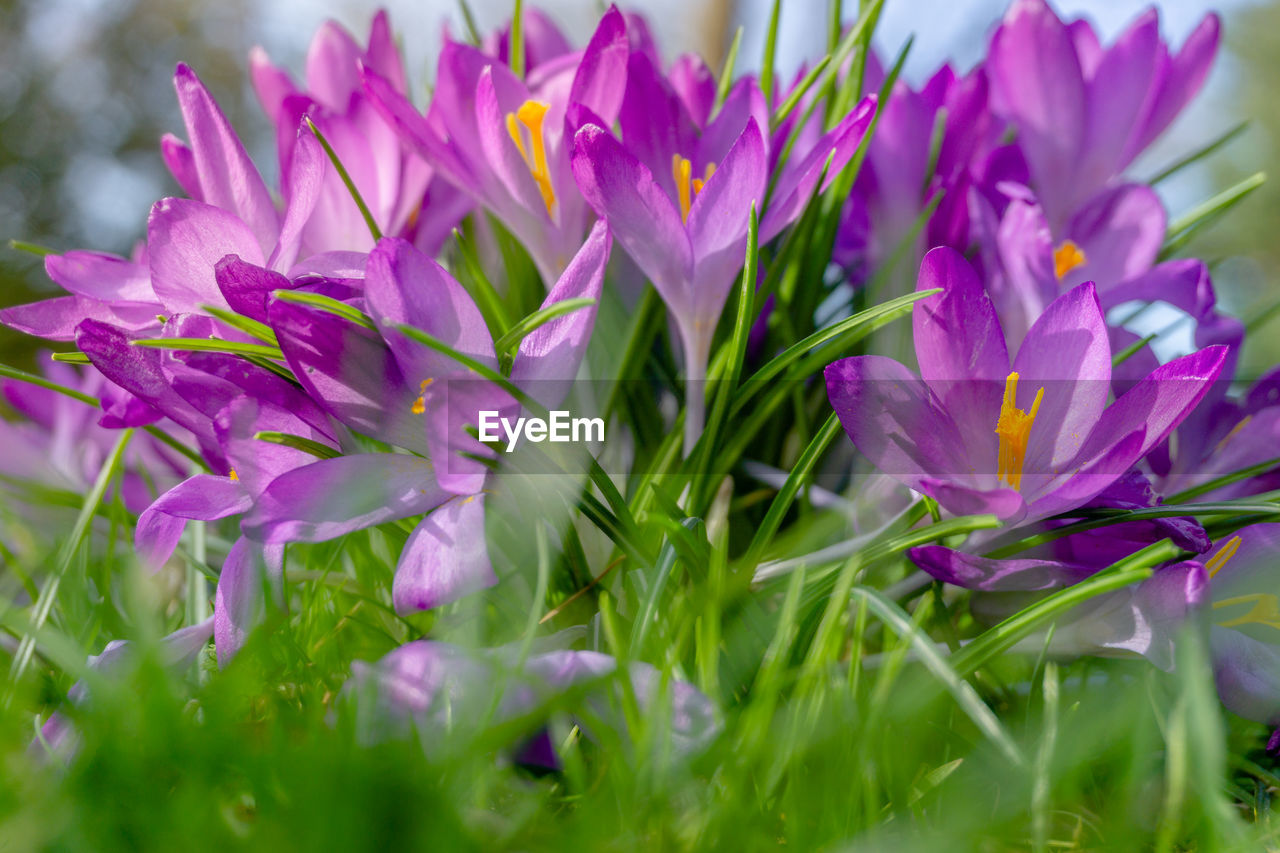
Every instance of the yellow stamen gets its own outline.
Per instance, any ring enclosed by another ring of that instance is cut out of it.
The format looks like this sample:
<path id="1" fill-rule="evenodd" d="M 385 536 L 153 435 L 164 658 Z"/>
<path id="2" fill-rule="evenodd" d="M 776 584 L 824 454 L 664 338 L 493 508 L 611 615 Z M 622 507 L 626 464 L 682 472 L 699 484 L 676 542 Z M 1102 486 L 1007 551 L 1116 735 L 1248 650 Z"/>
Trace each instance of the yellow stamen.
<path id="1" fill-rule="evenodd" d="M 1029 411 L 1019 410 L 1016 405 L 1017 386 L 1020 374 L 1012 371 L 1007 377 L 1002 404 L 995 431 L 999 437 L 998 478 L 1016 490 L 1020 488 L 1030 431 L 1035 420 L 1043 397 L 1044 388 L 1038 390 Z"/>
<path id="2" fill-rule="evenodd" d="M 1252 414 L 1246 416 L 1239 422 L 1220 440 L 1216 446 L 1216 450 L 1221 451 L 1228 442 L 1242 431 L 1251 421 Z"/>
<path id="3" fill-rule="evenodd" d="M 425 411 L 425 393 L 427 388 L 434 382 L 434 378 L 429 378 L 420 382 L 420 395 L 416 398 L 411 406 L 411 412 L 414 414 L 423 414 Z"/>
<path id="4" fill-rule="evenodd" d="M 1210 578 L 1214 577 L 1236 553 L 1241 542 L 1241 537 L 1235 536 L 1226 542 L 1219 551 L 1204 564 L 1209 573 Z"/>
<path id="5" fill-rule="evenodd" d="M 683 222 L 687 225 L 692 203 L 715 172 L 715 163 L 709 163 L 706 167 L 703 178 L 692 178 L 692 162 L 675 153 L 672 162 L 672 172 L 676 187 Z"/>
<path id="6" fill-rule="evenodd" d="M 521 156 L 538 186 L 549 215 L 552 213 L 556 199 L 546 155 L 545 142 L 543 134 L 543 124 L 549 105 L 543 102 L 532 100 L 526 100 L 515 113 L 508 113 L 506 117 L 506 126 L 509 134 L 519 150 Z M 520 129 L 521 124 L 528 133 L 530 143 L 527 147 Z"/>
<path id="7" fill-rule="evenodd" d="M 674 154 L 672 164 L 673 176 L 675 180 L 680 208 L 683 223 L 687 224 L 691 207 L 692 199 L 691 179 L 692 169 L 690 161 L 682 157 L 678 154 Z"/>
<path id="8" fill-rule="evenodd" d="M 1058 280 L 1062 280 L 1067 274 L 1086 262 L 1086 256 L 1079 246 L 1070 240 L 1065 240 L 1054 252 L 1054 258 L 1055 274 Z"/>
<path id="9" fill-rule="evenodd" d="M 1255 593 L 1227 599 L 1214 603 L 1214 609 L 1243 604 L 1253 604 L 1252 608 L 1244 615 L 1217 624 L 1223 627 L 1235 627 L 1248 624 L 1261 624 L 1280 630 L 1280 599 L 1275 594 L 1265 593 Z"/>
<path id="10" fill-rule="evenodd" d="M 238 475 L 235 469 L 231 469 L 229 472 L 229 478 L 233 481 L 239 481 Z"/>

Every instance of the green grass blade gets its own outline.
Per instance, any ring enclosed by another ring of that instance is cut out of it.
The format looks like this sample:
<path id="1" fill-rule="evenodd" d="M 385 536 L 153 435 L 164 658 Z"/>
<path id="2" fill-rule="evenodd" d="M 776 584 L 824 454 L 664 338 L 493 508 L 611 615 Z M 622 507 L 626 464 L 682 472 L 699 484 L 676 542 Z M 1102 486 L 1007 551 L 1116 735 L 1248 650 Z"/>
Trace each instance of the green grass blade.
<path id="1" fill-rule="evenodd" d="M 514 350 L 522 340 L 538 328 L 551 320 L 594 305 L 597 300 L 587 297 L 580 297 L 558 301 L 525 317 L 513 326 L 494 343 L 495 350 L 500 356 Z"/>
<path id="2" fill-rule="evenodd" d="M 376 330 L 376 326 L 370 317 L 363 312 L 338 300 L 320 294 L 303 291 L 282 289 L 273 292 L 272 297 L 288 303 L 303 305 L 325 311 L 371 330 Z"/>
<path id="3" fill-rule="evenodd" d="M 368 227 L 372 236 L 375 241 L 381 240 L 383 235 L 373 216 L 350 175 L 325 137 L 309 116 L 305 120 L 309 128 L 321 145 L 358 208 Z"/>

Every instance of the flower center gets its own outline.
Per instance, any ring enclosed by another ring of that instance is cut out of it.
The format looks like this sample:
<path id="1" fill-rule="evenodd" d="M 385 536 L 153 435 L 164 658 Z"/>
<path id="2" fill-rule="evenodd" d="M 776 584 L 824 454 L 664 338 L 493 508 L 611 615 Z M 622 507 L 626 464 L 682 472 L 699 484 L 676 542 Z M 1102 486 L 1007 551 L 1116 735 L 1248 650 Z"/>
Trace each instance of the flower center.
<path id="1" fill-rule="evenodd" d="M 1016 399 L 1019 374 L 1015 371 L 1007 376 L 1001 409 L 994 432 L 999 436 L 998 478 L 1016 490 L 1020 488 L 1029 436 L 1045 391 L 1043 387 L 1038 390 L 1029 412 L 1017 408 Z"/>
<path id="2" fill-rule="evenodd" d="M 506 117 L 507 130 L 520 152 L 521 156 L 538 186 L 549 215 L 551 214 L 556 200 L 547 160 L 543 130 L 543 123 L 550 105 L 540 101 L 526 100 L 515 113 L 508 113 Z"/>
<path id="3" fill-rule="evenodd" d="M 1087 259 L 1084 253 L 1077 244 L 1070 240 L 1065 240 L 1054 252 L 1054 264 L 1056 278 L 1060 281 L 1070 272 L 1085 263 Z"/>
<path id="4" fill-rule="evenodd" d="M 434 382 L 434 378 L 429 378 L 420 382 L 420 394 L 413 402 L 411 406 L 411 412 L 414 414 L 423 414 L 425 411 L 425 394 L 428 387 Z"/>
<path id="5" fill-rule="evenodd" d="M 682 157 L 678 154 L 673 154 L 672 170 L 677 190 L 683 224 L 687 225 L 692 202 L 715 172 L 715 163 L 708 163 L 701 179 L 692 177 L 692 163 L 687 159 Z"/>

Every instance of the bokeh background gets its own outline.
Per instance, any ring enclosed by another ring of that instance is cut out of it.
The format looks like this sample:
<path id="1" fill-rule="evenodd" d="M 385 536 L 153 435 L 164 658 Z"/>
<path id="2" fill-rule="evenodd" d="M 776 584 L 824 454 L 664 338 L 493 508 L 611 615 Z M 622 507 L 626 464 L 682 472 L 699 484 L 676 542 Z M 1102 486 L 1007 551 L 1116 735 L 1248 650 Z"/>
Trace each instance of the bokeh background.
<path id="1" fill-rule="evenodd" d="M 374 8 L 388 7 L 420 93 L 430 83 L 443 26 L 462 33 L 460 10 L 454 0 L 328 0 L 208 0 L 0 0 L 0 239 L 18 238 L 60 251 L 89 247 L 126 254 L 143 233 L 151 202 L 179 190 L 162 166 L 156 143 L 163 132 L 182 130 L 171 84 L 172 67 L 179 59 L 192 65 L 215 93 L 271 182 L 276 165 L 271 134 L 248 84 L 245 57 L 254 44 L 263 46 L 274 60 L 300 72 L 310 36 L 325 18 L 335 18 L 363 39 Z M 1226 44 L 1203 95 L 1164 138 L 1134 166 L 1134 175 L 1148 177 L 1247 118 L 1250 127 L 1220 151 L 1159 186 L 1172 217 L 1259 169 L 1280 177 L 1280 102 L 1273 93 L 1280 80 L 1280 0 L 1158 1 L 1165 35 L 1178 44 L 1205 13 L 1215 9 L 1224 17 Z M 1249 198 L 1225 221 L 1203 232 L 1191 249 L 1211 263 L 1221 300 L 1236 316 L 1261 319 L 1280 296 L 1273 275 L 1280 261 L 1280 181 L 1273 181 Z M 989 33 L 1008 0 L 887 0 L 877 39 L 882 54 L 894 54 L 909 36 L 916 35 L 906 74 L 920 82 L 947 59 L 966 69 L 983 54 Z M 736 26 L 745 27 L 739 67 L 759 65 L 771 0 L 638 0 L 627 5 L 647 13 L 669 58 L 682 51 L 698 51 L 717 69 Z M 822 51 L 827 0 L 784 0 L 779 65 L 789 70 Z M 37 256 L 0 248 L 0 305 L 19 304 L 53 292 Z M 1088 16 L 1109 40 L 1149 4 L 1122 0 L 1053 0 L 1064 17 Z M 600 10 L 600 0 L 544 0 L 540 4 L 579 44 L 585 41 Z M 1255 374 L 1280 361 L 1280 320 L 1272 320 L 1251 337 L 1242 372 Z M 3 329 L 0 333 L 0 362 L 31 364 L 36 343 Z M 496 27 L 510 13 L 510 0 L 470 0 L 481 28 Z"/>

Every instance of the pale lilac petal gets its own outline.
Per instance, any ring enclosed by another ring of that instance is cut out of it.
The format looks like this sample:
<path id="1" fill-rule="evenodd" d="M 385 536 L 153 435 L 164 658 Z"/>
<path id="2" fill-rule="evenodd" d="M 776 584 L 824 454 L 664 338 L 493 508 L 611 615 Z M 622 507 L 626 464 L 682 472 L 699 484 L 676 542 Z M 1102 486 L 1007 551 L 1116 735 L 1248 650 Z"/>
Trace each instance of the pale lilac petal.
<path id="1" fill-rule="evenodd" d="M 60 255 L 50 255 L 45 258 L 45 270 L 50 278 L 70 293 L 92 299 L 113 302 L 155 303 L 156 297 L 151 286 L 148 268 L 127 259 L 105 253 L 76 250 Z"/>
<path id="2" fill-rule="evenodd" d="M 1159 18 L 1155 9 L 1150 9 L 1139 17 L 1106 52 L 1088 83 L 1088 110 L 1083 146 L 1087 160 L 1081 166 L 1084 179 L 1103 183 L 1127 165 L 1123 159 L 1152 88 L 1160 49 Z"/>
<path id="3" fill-rule="evenodd" d="M 407 613 L 435 608 L 498 583 L 488 556 L 485 534 L 484 496 L 475 495 L 455 498 L 434 510 L 412 533 L 402 552 L 393 583 L 392 597 L 397 613 Z"/>
<path id="4" fill-rule="evenodd" d="M 573 80 L 569 100 L 570 104 L 582 104 L 610 125 L 617 119 L 626 87 L 622 83 L 626 78 L 627 63 L 630 52 L 625 19 L 616 7 L 611 7 L 602 17 L 584 51 Z"/>
<path id="5" fill-rule="evenodd" d="M 214 607 L 214 641 L 219 667 L 225 667 L 244 645 L 249 634 L 264 621 L 266 614 L 268 575 L 274 575 L 277 581 L 283 569 L 283 546 L 258 546 L 242 536 L 234 543 L 223 564 L 216 589 Z"/>
<path id="6" fill-rule="evenodd" d="M 203 304 L 229 308 L 217 285 L 215 267 L 223 257 L 234 254 L 253 264 L 263 265 L 264 257 L 253 234 L 241 220 L 224 210 L 195 200 L 170 198 L 161 200 L 153 206 L 148 224 L 148 243 L 152 284 L 157 298 L 171 313 L 197 312 Z"/>
<path id="7" fill-rule="evenodd" d="M 899 363 L 881 356 L 860 356 L 840 360 L 828 366 L 824 372 L 828 395 L 845 431 L 862 454 L 881 471 L 914 488 L 924 477 L 969 474 L 972 466 L 963 453 L 963 444 L 955 425 L 925 384 Z"/>
<path id="8" fill-rule="evenodd" d="M 1177 55 L 1170 61 L 1167 74 L 1157 96 L 1148 103 L 1148 110 L 1142 118 L 1139 133 L 1132 138 L 1130 147 L 1125 154 L 1126 161 L 1132 159 L 1160 135 L 1186 105 L 1202 88 L 1218 49 L 1221 25 L 1218 15 L 1211 13 L 1206 16 L 1187 39 Z"/>
<path id="9" fill-rule="evenodd" d="M 930 545 L 909 549 L 908 556 L 917 566 L 942 582 L 976 590 L 1001 592 L 1057 589 L 1077 583 L 1095 572 L 1095 568 L 1069 564 L 1052 560 L 1026 558 L 1016 559 L 996 559 L 981 557 L 941 546 Z"/>
<path id="10" fill-rule="evenodd" d="M 363 52 L 352 36 L 342 27 L 334 21 L 325 21 L 313 36 L 306 58 L 305 73 L 307 88 L 310 94 L 333 110 L 341 112 L 346 110 L 353 94 L 360 89 L 359 68 Z"/>
<path id="11" fill-rule="evenodd" d="M 1087 279 L 1097 282 L 1100 290 L 1107 289 L 1147 272 L 1155 263 L 1164 240 L 1166 228 L 1166 214 L 1158 195 L 1148 186 L 1136 184 L 1126 184 L 1102 191 L 1087 201 L 1073 217 L 1067 227 L 1066 235 L 1084 251 L 1086 262 L 1065 276 L 1061 283 L 1069 288 Z"/>
<path id="12" fill-rule="evenodd" d="M 242 522 L 242 528 L 252 539 L 270 544 L 325 541 L 363 528 L 420 514 L 437 506 L 450 496 L 437 485 L 432 465 L 423 458 L 402 454 L 380 453 L 347 455 L 318 461 L 280 476 L 265 489 L 253 509 Z"/>
<path id="13" fill-rule="evenodd" d="M 210 474 L 197 474 L 187 479 L 156 499 L 139 517 L 135 533 L 135 545 L 141 561 L 152 570 L 158 570 L 170 557 L 180 538 L 187 520 L 212 521 L 247 511 L 252 503 L 250 497 L 244 488 L 234 479 Z"/>
<path id="14" fill-rule="evenodd" d="M 67 341 L 75 339 L 77 326 L 84 320 L 95 320 L 131 331 L 159 326 L 156 316 L 158 304 L 119 303 L 110 304 L 71 295 L 0 309 L 0 322 L 23 333 L 50 340 Z"/>
<path id="15" fill-rule="evenodd" d="M 268 189 L 235 132 L 210 94 L 192 70 L 184 64 L 178 64 L 173 80 L 187 129 L 194 163 L 198 174 L 202 201 L 226 211 L 246 224 L 264 256 L 275 243 L 279 229 L 278 217 Z"/>
<path id="16" fill-rule="evenodd" d="M 1092 283 L 1086 283 L 1067 292 L 1052 303 L 1029 330 L 1012 367 L 1020 375 L 1017 400 L 1020 409 L 1029 410 L 1038 390 L 1044 388 L 1044 392 L 1036 420 L 1031 429 L 1024 470 L 1025 475 L 1039 475 L 1059 470 L 1073 459 L 1106 407 L 1111 391 L 1111 352 L 1107 327 Z"/>

